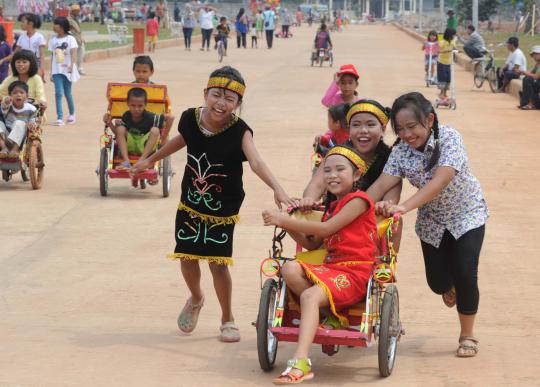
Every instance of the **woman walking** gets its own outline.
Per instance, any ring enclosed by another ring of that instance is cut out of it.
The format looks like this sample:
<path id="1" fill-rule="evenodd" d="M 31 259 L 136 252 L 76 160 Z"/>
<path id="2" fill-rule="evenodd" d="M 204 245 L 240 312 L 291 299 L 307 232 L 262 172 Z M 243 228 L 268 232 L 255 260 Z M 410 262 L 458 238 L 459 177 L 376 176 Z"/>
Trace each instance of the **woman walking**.
<path id="1" fill-rule="evenodd" d="M 196 21 L 195 20 L 195 14 L 191 8 L 190 4 L 186 4 L 184 11 L 182 15 L 183 28 L 183 32 L 185 45 L 185 50 L 191 51 L 191 40 L 193 29 L 195 26 Z"/>
<path id="2" fill-rule="evenodd" d="M 237 35 L 237 47 L 240 48 L 241 46 L 246 49 L 246 37 L 248 30 L 248 20 L 244 8 L 240 8 L 239 12 L 236 18 L 235 26 Z"/>

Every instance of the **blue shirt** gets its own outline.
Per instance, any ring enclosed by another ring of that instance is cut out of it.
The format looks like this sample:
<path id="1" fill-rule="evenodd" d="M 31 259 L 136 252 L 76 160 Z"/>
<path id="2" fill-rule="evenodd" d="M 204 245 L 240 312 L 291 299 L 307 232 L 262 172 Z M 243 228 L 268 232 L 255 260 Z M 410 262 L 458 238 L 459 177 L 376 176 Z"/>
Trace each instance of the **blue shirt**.
<path id="1" fill-rule="evenodd" d="M 426 173 L 424 169 L 432 155 L 435 144 L 433 133 L 430 137 L 423 152 L 410 147 L 407 143 L 401 142 L 393 148 L 383 172 L 389 175 L 407 179 L 413 186 L 419 189 L 423 187 L 432 179 L 437 167 L 442 166 L 451 167 L 457 172 L 451 181 L 434 199 L 418 209 L 416 225 L 416 232 L 421 240 L 438 248 L 446 229 L 457 239 L 467 232 L 485 224 L 489 215 L 486 203 L 479 182 L 469 169 L 468 159 L 461 136 L 456 130 L 448 126 L 440 125 L 439 130 L 440 158 L 434 167 Z"/>
<path id="2" fill-rule="evenodd" d="M 275 28 L 275 16 L 276 18 L 274 11 L 270 10 L 267 10 L 263 12 L 263 21 L 264 29 L 267 30 L 274 30 Z"/>

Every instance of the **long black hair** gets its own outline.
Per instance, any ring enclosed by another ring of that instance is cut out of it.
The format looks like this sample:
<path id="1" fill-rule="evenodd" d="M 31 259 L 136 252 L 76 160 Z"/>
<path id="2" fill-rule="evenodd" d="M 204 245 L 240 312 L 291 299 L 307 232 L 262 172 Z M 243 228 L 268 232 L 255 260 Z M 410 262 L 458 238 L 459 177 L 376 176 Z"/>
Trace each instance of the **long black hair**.
<path id="1" fill-rule="evenodd" d="M 439 130 L 439 124 L 437 115 L 430 101 L 424 97 L 420 92 L 411 92 L 398 97 L 394 102 L 391 110 L 390 117 L 393 129 L 396 134 L 398 134 L 396 119 L 398 112 L 403 109 L 409 109 L 414 115 L 418 123 L 423 125 L 424 120 L 431 114 L 435 115 L 432 128 L 426 128 L 432 130 L 434 135 L 435 144 L 432 155 L 425 169 L 426 172 L 432 169 L 437 163 L 440 157 Z M 400 141 L 399 136 L 394 144 L 397 145 Z"/>
<path id="2" fill-rule="evenodd" d="M 30 62 L 28 73 L 29 78 L 37 74 L 38 70 L 37 58 L 33 52 L 29 50 L 23 49 L 15 52 L 11 60 L 11 68 L 13 76 L 18 77 L 20 75 L 16 67 L 16 62 L 20 60 L 25 60 Z"/>
<path id="3" fill-rule="evenodd" d="M 70 30 L 70 25 L 68 19 L 65 17 L 57 17 L 53 20 L 53 24 L 55 25 L 59 25 L 63 30 L 65 34 L 68 34 Z"/>

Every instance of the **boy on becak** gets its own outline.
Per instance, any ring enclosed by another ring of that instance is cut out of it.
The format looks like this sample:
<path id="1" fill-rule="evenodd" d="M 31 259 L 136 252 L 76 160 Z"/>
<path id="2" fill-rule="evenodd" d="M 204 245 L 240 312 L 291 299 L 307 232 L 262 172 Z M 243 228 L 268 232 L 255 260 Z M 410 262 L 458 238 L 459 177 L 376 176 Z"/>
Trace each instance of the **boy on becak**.
<path id="1" fill-rule="evenodd" d="M 9 96 L 5 96 L 2 100 L 1 109 L 4 121 L 0 121 L 0 158 L 17 158 L 19 155 L 19 151 L 26 136 L 27 129 L 33 130 L 36 126 L 36 122 L 37 108 L 31 104 L 27 102 L 28 90 L 28 86 L 23 81 L 15 81 L 8 87 Z"/>
<path id="2" fill-rule="evenodd" d="M 140 155 L 142 159 L 147 158 L 157 147 L 160 135 L 160 131 L 164 126 L 165 119 L 163 115 L 157 115 L 146 110 L 147 98 L 147 94 L 145 90 L 141 88 L 133 88 L 128 91 L 127 99 L 128 111 L 123 114 L 121 120 L 112 120 L 109 114 L 104 117 L 104 121 L 111 129 L 115 135 L 123 162 L 115 168 L 119 170 L 126 170 L 130 168 L 129 153 Z"/>

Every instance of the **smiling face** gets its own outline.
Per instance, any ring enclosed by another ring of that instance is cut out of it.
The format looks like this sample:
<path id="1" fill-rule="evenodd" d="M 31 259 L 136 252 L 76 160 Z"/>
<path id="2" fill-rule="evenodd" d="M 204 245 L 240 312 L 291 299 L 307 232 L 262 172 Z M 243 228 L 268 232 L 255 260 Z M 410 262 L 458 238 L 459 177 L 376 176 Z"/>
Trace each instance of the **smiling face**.
<path id="1" fill-rule="evenodd" d="M 334 154 L 327 157 L 324 162 L 323 172 L 326 185 L 328 191 L 340 199 L 352 191 L 355 180 L 356 181 L 361 177 L 360 172 L 354 168 L 349 160 L 343 156 L 338 154 Z"/>
<path id="2" fill-rule="evenodd" d="M 131 112 L 132 118 L 136 120 L 137 119 L 141 117 L 145 109 L 146 105 L 147 102 L 145 97 L 135 97 L 133 96 L 128 99 L 127 103 L 129 111 Z"/>
<path id="3" fill-rule="evenodd" d="M 353 96 L 355 91 L 358 86 L 358 81 L 353 75 L 345 74 L 344 74 L 339 77 L 338 85 L 342 94 L 345 98 L 349 98 Z"/>
<path id="4" fill-rule="evenodd" d="M 408 108 L 404 108 L 397 112 L 395 120 L 395 130 L 400 139 L 413 148 L 422 151 L 430 136 L 435 116 L 432 112 L 426 117 L 419 121 L 414 112 Z"/>
<path id="5" fill-rule="evenodd" d="M 15 87 L 10 94 L 10 96 L 12 99 L 13 106 L 18 109 L 21 109 L 24 105 L 25 102 L 27 98 L 27 94 L 25 90 L 19 87 Z"/>
<path id="6" fill-rule="evenodd" d="M 361 112 L 354 115 L 350 120 L 349 127 L 350 139 L 354 147 L 366 161 L 372 157 L 377 146 L 384 134 L 384 128 L 378 120 L 373 114 L 365 112 Z"/>
<path id="7" fill-rule="evenodd" d="M 30 68 L 30 61 L 29 61 L 25 59 L 17 59 L 15 63 L 15 67 L 20 77 L 20 75 L 22 75 L 27 74 Z"/>
<path id="8" fill-rule="evenodd" d="M 133 69 L 133 73 L 137 83 L 148 83 L 150 79 L 153 74 L 153 72 L 149 64 L 135 64 L 134 68 Z"/>
<path id="9" fill-rule="evenodd" d="M 213 122 L 217 124 L 226 124 L 230 119 L 232 114 L 240 105 L 239 95 L 232 91 L 220 88 L 211 88 L 205 90 L 204 97 L 206 102 L 208 118 Z"/>

